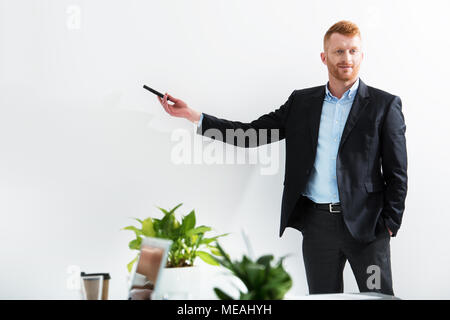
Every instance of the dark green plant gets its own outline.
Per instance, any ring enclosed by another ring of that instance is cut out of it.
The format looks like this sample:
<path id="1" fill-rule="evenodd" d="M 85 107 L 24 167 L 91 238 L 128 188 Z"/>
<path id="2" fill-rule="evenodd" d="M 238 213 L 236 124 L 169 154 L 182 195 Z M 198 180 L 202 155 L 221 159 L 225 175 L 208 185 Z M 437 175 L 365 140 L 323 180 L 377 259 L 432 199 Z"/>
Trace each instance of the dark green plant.
<path id="1" fill-rule="evenodd" d="M 241 261 L 231 261 L 229 256 L 217 242 L 218 255 L 221 257 L 214 257 L 221 265 L 229 270 L 245 284 L 247 292 L 238 291 L 240 292 L 239 300 L 282 300 L 285 294 L 292 286 L 292 280 L 289 274 L 283 268 L 282 263 L 285 257 L 280 258 L 278 262 L 274 265 L 270 264 L 274 257 L 271 255 L 266 255 L 262 256 L 254 262 L 244 255 Z M 233 300 L 235 299 L 218 288 L 213 288 L 218 298 L 224 300 Z"/>
<path id="2" fill-rule="evenodd" d="M 172 245 L 168 253 L 168 257 L 166 267 L 176 267 L 193 266 L 195 258 L 199 257 L 205 262 L 212 265 L 219 265 L 210 253 L 214 254 L 218 253 L 217 249 L 211 244 L 218 238 L 228 234 L 224 234 L 209 238 L 205 238 L 205 233 L 212 230 L 206 226 L 195 226 L 196 222 L 195 211 L 193 210 L 187 215 L 182 217 L 181 222 L 176 219 L 175 214 L 175 210 L 183 204 L 181 203 L 169 211 L 158 207 L 165 215 L 160 219 L 149 217 L 144 220 L 133 218 L 140 223 L 140 228 L 133 226 L 127 226 L 121 230 L 129 230 L 135 233 L 136 238 L 129 243 L 129 248 L 133 250 L 140 250 L 143 237 L 152 237 L 168 239 L 172 240 Z M 133 265 L 137 260 L 137 255 L 127 266 L 129 272 L 131 272 Z"/>

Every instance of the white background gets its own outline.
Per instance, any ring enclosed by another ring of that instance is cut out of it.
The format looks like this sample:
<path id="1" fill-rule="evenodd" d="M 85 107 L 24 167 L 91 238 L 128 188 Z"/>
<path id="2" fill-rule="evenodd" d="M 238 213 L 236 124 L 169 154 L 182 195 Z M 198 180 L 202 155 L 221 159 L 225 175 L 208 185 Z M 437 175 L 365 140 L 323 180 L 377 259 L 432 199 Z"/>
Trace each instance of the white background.
<path id="1" fill-rule="evenodd" d="M 367 84 L 401 96 L 407 128 L 409 188 L 402 228 L 390 242 L 395 295 L 407 299 L 450 299 L 449 210 L 449 150 L 448 57 L 449 1 L 234 1 L 228 0 L 112 1 L 0 0 L 0 299 L 79 299 L 78 293 L 67 288 L 68 266 L 76 265 L 86 272 L 107 272 L 111 274 L 110 299 L 124 299 L 126 295 L 126 265 L 135 255 L 127 246 L 134 234 L 119 229 L 133 223 L 132 217 L 161 217 L 157 206 L 169 209 L 182 202 L 179 214 L 186 214 L 195 208 L 198 223 L 213 226 L 216 233 L 233 232 L 221 242 L 234 258 L 240 258 L 246 249 L 239 230 L 246 229 L 257 255 L 271 253 L 278 257 L 290 253 L 285 264 L 294 281 L 291 295 L 305 295 L 307 287 L 301 251 L 302 235 L 289 227 L 282 239 L 278 237 L 284 167 L 284 142 L 280 142 L 279 169 L 275 175 L 261 175 L 261 164 L 207 164 L 175 165 L 171 160 L 171 132 L 178 128 L 192 131 L 192 124 L 185 120 L 172 118 L 164 112 L 154 96 L 141 88 L 144 83 L 181 99 L 197 110 L 231 120 L 250 121 L 281 106 L 293 90 L 326 84 L 327 68 L 320 62 L 323 35 L 333 23 L 346 18 L 358 24 L 362 33 L 365 56 L 360 75 Z M 348 263 L 345 270 L 345 292 L 358 292 L 356 283 Z M 80 11 L 79 20 L 73 21 L 73 8 Z"/>

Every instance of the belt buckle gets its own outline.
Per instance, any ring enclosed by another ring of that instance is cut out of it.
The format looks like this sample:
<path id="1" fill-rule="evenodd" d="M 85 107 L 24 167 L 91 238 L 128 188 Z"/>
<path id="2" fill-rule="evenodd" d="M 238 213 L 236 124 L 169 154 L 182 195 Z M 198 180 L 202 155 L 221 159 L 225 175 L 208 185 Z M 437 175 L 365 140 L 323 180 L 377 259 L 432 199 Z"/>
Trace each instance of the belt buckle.
<path id="1" fill-rule="evenodd" d="M 342 211 L 333 211 L 332 206 L 334 204 L 330 203 L 329 204 L 329 212 L 332 213 L 339 213 Z"/>

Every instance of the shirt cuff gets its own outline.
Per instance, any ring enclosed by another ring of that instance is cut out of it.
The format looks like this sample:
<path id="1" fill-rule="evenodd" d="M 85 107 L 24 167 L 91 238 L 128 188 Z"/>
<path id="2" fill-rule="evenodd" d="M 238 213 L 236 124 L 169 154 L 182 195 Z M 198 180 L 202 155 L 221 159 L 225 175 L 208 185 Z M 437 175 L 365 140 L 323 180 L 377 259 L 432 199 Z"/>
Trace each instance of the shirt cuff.
<path id="1" fill-rule="evenodd" d="M 201 126 L 203 118 L 203 113 L 201 113 L 199 121 L 197 123 L 197 128 Z"/>

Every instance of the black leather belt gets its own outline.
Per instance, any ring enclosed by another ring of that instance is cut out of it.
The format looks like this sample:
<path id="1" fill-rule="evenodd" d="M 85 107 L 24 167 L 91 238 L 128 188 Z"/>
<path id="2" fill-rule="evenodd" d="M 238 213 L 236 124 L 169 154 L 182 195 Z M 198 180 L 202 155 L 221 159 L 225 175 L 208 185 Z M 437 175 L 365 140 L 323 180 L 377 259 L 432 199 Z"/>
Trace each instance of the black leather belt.
<path id="1" fill-rule="evenodd" d="M 308 204 L 313 207 L 322 210 L 327 211 L 332 214 L 341 214 L 342 212 L 341 204 L 339 203 L 316 203 L 309 199 L 307 200 Z"/>

